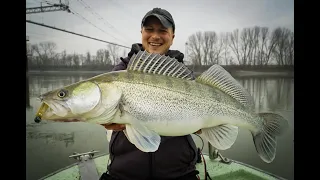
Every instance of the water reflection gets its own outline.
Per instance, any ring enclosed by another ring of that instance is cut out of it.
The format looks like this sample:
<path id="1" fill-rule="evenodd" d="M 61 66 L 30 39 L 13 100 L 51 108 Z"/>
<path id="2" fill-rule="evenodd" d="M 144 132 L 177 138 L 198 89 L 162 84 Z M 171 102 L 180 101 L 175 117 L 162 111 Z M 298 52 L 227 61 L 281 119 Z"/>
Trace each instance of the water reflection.
<path id="1" fill-rule="evenodd" d="M 48 132 L 44 132 L 31 130 L 29 131 L 27 130 L 26 134 L 26 138 L 29 139 L 44 139 L 46 144 L 51 144 L 55 142 L 56 141 L 62 141 L 65 143 L 65 147 L 67 148 L 69 144 L 70 145 L 74 144 L 74 132 L 68 133 L 64 133 Z"/>
<path id="2" fill-rule="evenodd" d="M 255 104 L 256 111 L 259 112 L 268 110 L 269 111 L 293 111 L 293 96 L 294 86 L 293 79 L 281 78 L 238 78 L 237 80 L 246 88 L 253 97 Z"/>
<path id="3" fill-rule="evenodd" d="M 41 76 L 42 75 L 39 75 L 35 76 L 30 76 L 29 79 L 29 89 L 30 97 L 37 97 L 41 94 L 60 87 L 76 82 L 86 79 L 92 76 L 94 76 L 93 75 L 69 76 L 51 76 L 47 75 Z"/>

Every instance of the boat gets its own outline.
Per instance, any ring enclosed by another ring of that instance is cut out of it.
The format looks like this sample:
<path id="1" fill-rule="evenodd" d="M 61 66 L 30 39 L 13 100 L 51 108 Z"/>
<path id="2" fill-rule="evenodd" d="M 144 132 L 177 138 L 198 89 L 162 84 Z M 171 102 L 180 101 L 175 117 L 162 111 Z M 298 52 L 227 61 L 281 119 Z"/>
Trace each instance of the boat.
<path id="1" fill-rule="evenodd" d="M 202 158 L 199 158 L 197 162 L 196 167 L 199 172 L 199 179 L 204 180 L 227 180 L 225 179 L 232 180 L 284 180 L 286 179 L 271 173 L 249 165 L 245 163 L 230 159 L 222 156 L 220 152 L 216 149 L 209 145 L 209 154 L 201 153 L 199 148 L 199 153 Z M 99 151 L 93 150 L 88 152 L 82 153 L 76 153 L 76 152 L 69 156 L 69 158 L 74 158 L 77 162 L 59 170 L 55 172 L 49 174 L 40 179 L 41 180 L 99 180 L 99 177 L 104 173 L 109 162 L 109 153 L 104 153 L 96 155 Z"/>

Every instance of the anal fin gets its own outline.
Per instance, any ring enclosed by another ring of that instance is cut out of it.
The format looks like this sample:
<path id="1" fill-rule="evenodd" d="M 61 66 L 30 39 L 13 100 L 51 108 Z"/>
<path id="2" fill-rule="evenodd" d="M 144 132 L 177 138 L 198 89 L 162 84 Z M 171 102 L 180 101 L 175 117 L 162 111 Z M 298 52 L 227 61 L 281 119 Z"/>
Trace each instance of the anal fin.
<path id="1" fill-rule="evenodd" d="M 238 133 L 238 127 L 228 124 L 224 124 L 226 125 L 221 125 L 210 128 L 205 128 L 200 131 L 202 131 L 202 135 L 209 141 L 211 145 L 220 150 L 224 150 L 230 148 L 234 143 L 237 137 Z"/>

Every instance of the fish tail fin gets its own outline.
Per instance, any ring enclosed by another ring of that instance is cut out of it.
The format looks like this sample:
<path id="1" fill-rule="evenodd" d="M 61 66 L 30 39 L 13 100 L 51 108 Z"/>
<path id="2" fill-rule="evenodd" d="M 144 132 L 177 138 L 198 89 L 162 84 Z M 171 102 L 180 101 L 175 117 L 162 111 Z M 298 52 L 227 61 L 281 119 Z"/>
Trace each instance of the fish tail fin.
<path id="1" fill-rule="evenodd" d="M 279 115 L 274 113 L 259 113 L 259 115 L 263 120 L 263 125 L 262 130 L 254 134 L 253 135 L 253 139 L 255 146 L 256 149 L 261 159 L 267 163 L 271 163 L 274 159 L 276 154 L 276 148 L 277 142 L 276 138 L 282 134 L 287 128 L 288 126 L 288 122 L 286 119 Z"/>

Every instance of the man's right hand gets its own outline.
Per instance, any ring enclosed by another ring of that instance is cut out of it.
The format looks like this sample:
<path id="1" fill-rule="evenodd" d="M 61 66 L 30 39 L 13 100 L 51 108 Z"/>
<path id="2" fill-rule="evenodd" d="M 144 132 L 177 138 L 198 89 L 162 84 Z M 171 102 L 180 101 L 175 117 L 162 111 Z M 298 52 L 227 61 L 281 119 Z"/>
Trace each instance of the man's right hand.
<path id="1" fill-rule="evenodd" d="M 108 130 L 119 131 L 121 131 L 125 129 L 125 125 L 123 124 L 117 124 L 111 123 L 113 124 L 100 124 L 103 126 Z"/>

